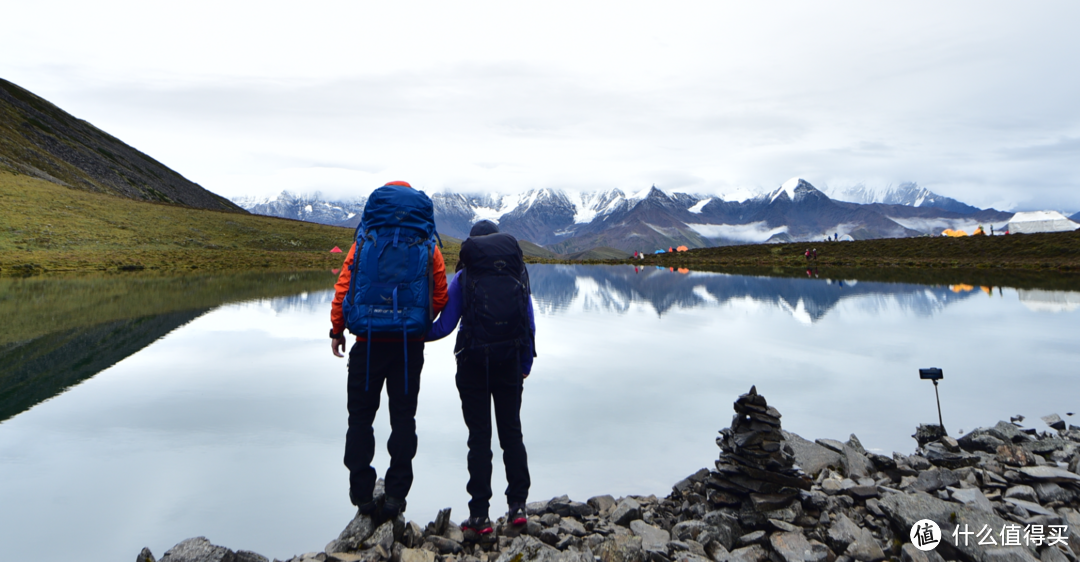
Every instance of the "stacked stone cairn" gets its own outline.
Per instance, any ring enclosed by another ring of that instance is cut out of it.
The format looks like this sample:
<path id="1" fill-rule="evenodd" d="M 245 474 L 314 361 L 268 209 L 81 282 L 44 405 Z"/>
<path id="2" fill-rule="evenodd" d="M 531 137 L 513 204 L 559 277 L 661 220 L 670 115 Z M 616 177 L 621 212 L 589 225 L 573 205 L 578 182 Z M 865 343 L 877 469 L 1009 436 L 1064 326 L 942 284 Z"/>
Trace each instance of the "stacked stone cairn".
<path id="1" fill-rule="evenodd" d="M 451 522 L 450 509 L 441 510 L 434 521 L 423 526 L 402 517 L 377 525 L 367 516 L 358 516 L 322 551 L 290 557 L 289 562 L 874 562 L 890 559 L 905 562 L 1078 562 L 1080 546 L 1080 427 L 1070 426 L 1054 415 L 1043 418 L 1051 433 L 1003 421 L 990 428 L 978 428 L 955 440 L 938 426 L 921 426 L 915 436 L 919 446 L 914 454 L 885 456 L 867 451 L 853 434 L 846 442 L 823 438 L 812 442 L 780 428 L 780 413 L 752 388 L 734 402 L 735 418 L 716 441 L 722 450 L 714 470 L 702 469 L 675 484 L 667 497 L 600 495 L 579 503 L 565 496 L 527 504 L 528 524 L 516 528 L 499 519 L 492 534 L 480 538 Z M 198 536 L 175 545 L 160 562 L 269 562 L 253 551 L 234 551 Z M 942 538 L 935 550 L 919 551 L 908 538 L 913 525 L 924 518 L 940 525 Z M 1000 533 L 1007 524 L 1019 529 L 1040 527 L 1042 534 L 1062 537 L 1037 544 L 1005 545 Z M 996 545 L 972 534 L 965 543 L 954 539 L 954 530 L 976 533 L 986 527 Z M 146 548 L 137 557 L 137 562 L 156 562 Z"/>

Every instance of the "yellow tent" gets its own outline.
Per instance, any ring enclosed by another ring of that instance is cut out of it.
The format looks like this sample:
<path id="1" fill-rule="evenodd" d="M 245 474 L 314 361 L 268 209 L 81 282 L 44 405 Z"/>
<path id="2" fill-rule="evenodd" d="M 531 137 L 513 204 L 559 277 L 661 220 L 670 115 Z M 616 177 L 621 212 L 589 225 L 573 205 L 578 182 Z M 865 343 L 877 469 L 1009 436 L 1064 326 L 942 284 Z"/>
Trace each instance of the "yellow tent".
<path id="1" fill-rule="evenodd" d="M 986 234 L 981 225 L 972 233 L 973 236 L 982 235 L 986 235 Z"/>
<path id="2" fill-rule="evenodd" d="M 954 237 L 963 237 L 969 235 L 965 231 L 959 230 L 945 229 L 942 233 L 943 236 Z"/>

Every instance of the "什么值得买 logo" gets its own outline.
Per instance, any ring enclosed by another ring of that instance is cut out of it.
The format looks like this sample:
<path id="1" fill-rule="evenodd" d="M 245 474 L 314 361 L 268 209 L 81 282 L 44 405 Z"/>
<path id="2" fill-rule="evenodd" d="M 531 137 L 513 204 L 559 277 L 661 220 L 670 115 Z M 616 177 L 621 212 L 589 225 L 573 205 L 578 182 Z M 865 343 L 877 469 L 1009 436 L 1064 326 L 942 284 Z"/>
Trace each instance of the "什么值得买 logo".
<path id="1" fill-rule="evenodd" d="M 921 551 L 926 551 L 933 550 L 941 541 L 942 536 L 940 527 L 933 521 L 928 519 L 924 519 L 916 522 L 912 527 L 909 535 L 912 544 Z"/>

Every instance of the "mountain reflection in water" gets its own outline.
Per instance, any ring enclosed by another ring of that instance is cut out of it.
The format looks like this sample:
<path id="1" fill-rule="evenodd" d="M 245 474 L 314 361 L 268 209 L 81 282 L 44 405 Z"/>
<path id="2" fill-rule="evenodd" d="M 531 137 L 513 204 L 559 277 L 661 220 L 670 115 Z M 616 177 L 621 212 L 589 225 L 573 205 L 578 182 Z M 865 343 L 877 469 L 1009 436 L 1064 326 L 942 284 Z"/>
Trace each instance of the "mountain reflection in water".
<path id="1" fill-rule="evenodd" d="M 692 272 L 685 274 L 654 267 L 572 266 L 547 265 L 529 267 L 533 293 L 538 310 L 551 314 L 567 309 L 579 300 L 583 309 L 625 314 L 633 303 L 647 303 L 660 316 L 672 310 L 724 305 L 730 302 L 748 299 L 759 303 L 771 305 L 789 312 L 799 320 L 811 323 L 819 321 L 844 300 L 858 297 L 862 308 L 871 309 L 893 302 L 903 310 L 922 316 L 933 315 L 951 304 L 983 293 L 976 289 L 958 290 L 954 287 L 844 280 L 762 277 Z M 1031 293 L 1056 294 L 1059 299 L 1079 299 L 1080 294 L 1051 291 L 1031 291 Z"/>

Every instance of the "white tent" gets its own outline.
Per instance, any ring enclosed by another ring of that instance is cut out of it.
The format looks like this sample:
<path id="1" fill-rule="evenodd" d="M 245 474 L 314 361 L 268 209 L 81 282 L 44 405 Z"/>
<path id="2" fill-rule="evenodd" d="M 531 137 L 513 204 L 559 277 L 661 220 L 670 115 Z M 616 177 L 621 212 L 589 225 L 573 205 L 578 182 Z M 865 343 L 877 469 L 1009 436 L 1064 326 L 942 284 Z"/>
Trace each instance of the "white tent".
<path id="1" fill-rule="evenodd" d="M 1080 228 L 1080 224 L 1072 221 L 1057 211 L 1036 211 L 1032 212 L 1018 212 L 1008 222 L 1007 229 L 1010 234 L 1072 231 Z"/>

